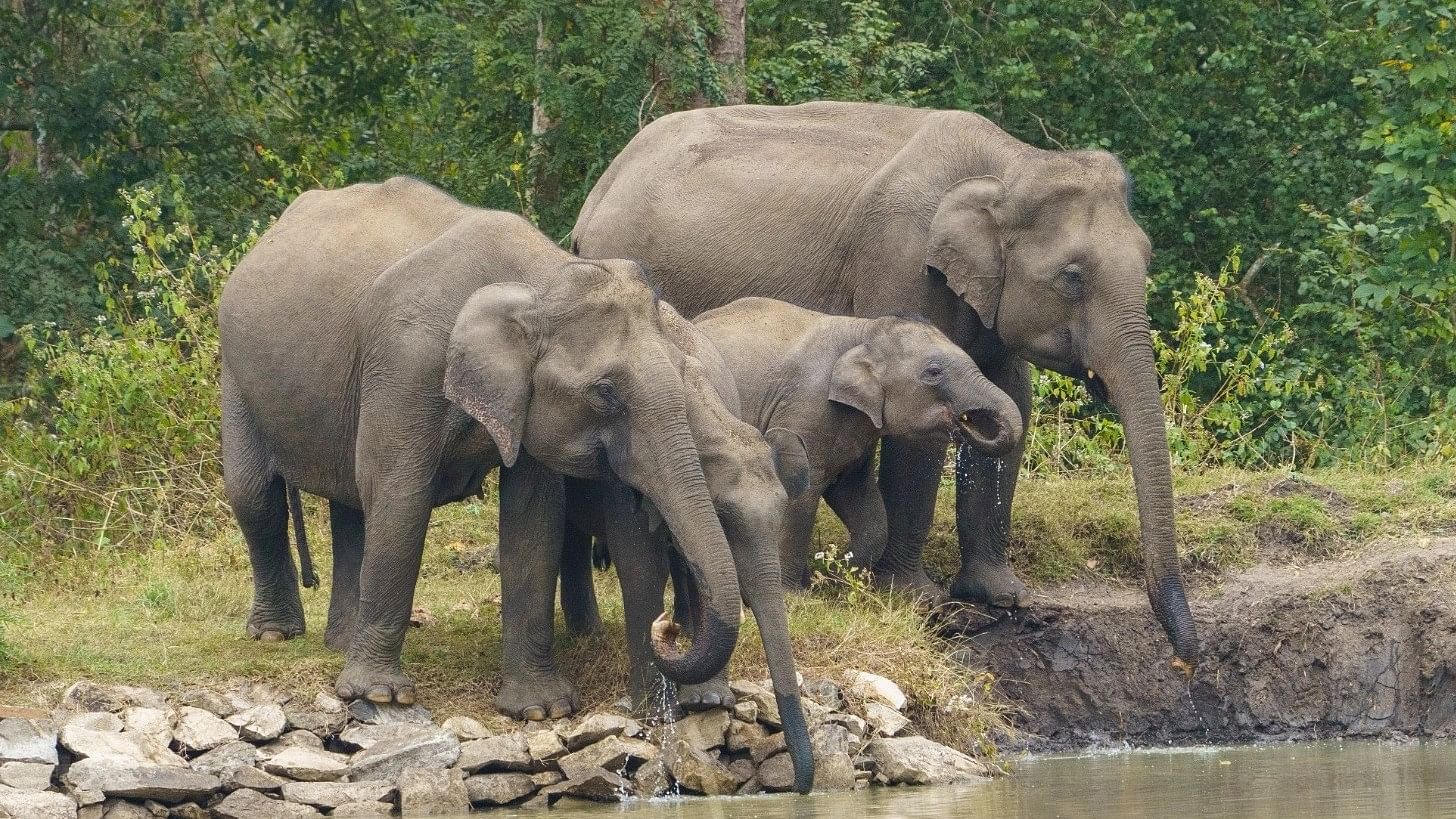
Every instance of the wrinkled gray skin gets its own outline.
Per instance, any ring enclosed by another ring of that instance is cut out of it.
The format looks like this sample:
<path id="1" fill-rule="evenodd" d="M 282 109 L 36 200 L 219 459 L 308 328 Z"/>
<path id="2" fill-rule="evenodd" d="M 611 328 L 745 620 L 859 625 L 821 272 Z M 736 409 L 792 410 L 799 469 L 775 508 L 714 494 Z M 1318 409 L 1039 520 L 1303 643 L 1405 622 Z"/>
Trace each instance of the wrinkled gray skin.
<path id="1" fill-rule="evenodd" d="M 1150 243 L 1128 211 L 1129 177 L 1114 156 L 1100 151 L 1046 151 L 1021 143 L 978 114 L 827 101 L 787 107 L 742 106 L 686 111 L 663 117 L 640 132 L 610 166 L 587 199 L 572 235 L 579 253 L 630 257 L 644 264 L 669 300 L 688 317 L 744 296 L 769 296 L 825 312 L 868 316 L 923 314 L 973 356 L 984 373 L 1028 411 L 1031 390 L 1026 362 L 1086 380 L 1093 394 L 1110 400 L 1125 428 L 1140 510 L 1147 592 L 1182 669 L 1191 673 L 1199 648 L 1176 561 L 1169 457 L 1144 299 Z M 957 516 L 963 563 L 950 592 L 957 597 L 1013 606 L 1025 591 L 1006 563 L 1005 549 L 1020 448 L 1003 458 L 984 457 L 963 446 L 957 454 Z M 876 568 L 881 581 L 931 595 L 944 594 L 925 574 L 922 562 L 944 451 L 889 437 L 883 447 L 878 477 L 889 508 L 888 545 Z"/>
<path id="2" fill-rule="evenodd" d="M 821 496 L 844 522 L 851 537 L 847 548 L 853 566 L 872 567 L 885 550 L 888 528 L 886 505 L 872 471 L 875 446 L 885 436 L 914 441 L 919 448 L 943 450 L 952 436 L 988 456 L 1005 455 L 1021 441 L 1023 420 L 1017 405 L 982 374 L 970 356 L 929 323 L 891 317 L 873 319 L 828 315 L 776 300 L 749 297 L 699 315 L 694 324 L 714 346 L 735 378 L 743 418 L 760 429 L 783 428 L 802 439 L 809 457 L 809 490 L 791 501 L 778 541 L 785 585 L 800 587 L 808 585 L 812 531 Z"/>
<path id="3" fill-rule="evenodd" d="M 758 625 L 795 772 L 796 790 L 807 792 L 813 785 L 813 764 L 808 731 L 798 689 L 775 542 L 789 498 L 805 491 L 808 465 L 803 443 L 796 435 L 777 428 L 765 435 L 736 417 L 737 393 L 726 366 L 695 327 L 664 302 L 661 307 L 664 332 L 683 351 L 687 410 L 710 493 L 727 536 L 743 596 Z M 651 664 L 654 621 L 662 614 L 664 585 L 670 570 L 675 584 L 675 612 L 692 633 L 700 627 L 701 605 L 685 578 L 677 547 L 649 501 L 641 502 L 617 480 L 567 480 L 567 525 L 561 577 L 561 601 L 568 629 L 576 633 L 598 632 L 601 625 L 591 580 L 591 538 L 602 538 L 615 563 L 622 590 L 631 669 L 628 687 L 637 712 L 659 718 L 663 702 L 660 675 Z M 724 673 L 702 684 L 677 687 L 676 701 L 688 711 L 735 705 Z"/>
<path id="4" fill-rule="evenodd" d="M 221 296 L 223 448 L 225 490 L 249 547 L 256 593 L 247 631 L 256 638 L 276 641 L 304 632 L 295 567 L 287 547 L 285 483 L 329 499 L 335 553 L 334 592 L 325 642 L 348 652 L 336 689 L 341 697 L 410 703 L 417 694 L 399 664 L 431 508 L 478 493 L 484 475 L 500 464 L 503 657 L 498 707 L 511 716 L 536 719 L 566 715 L 576 706 L 577 692 L 555 669 L 550 650 L 562 525 L 562 475 L 591 478 L 614 475 L 652 500 L 680 545 L 705 612 L 690 653 L 657 656 L 658 666 L 674 681 L 702 682 L 722 670 L 731 654 L 740 620 L 738 583 L 687 420 L 679 350 L 662 335 L 656 300 L 635 264 L 621 260 L 585 261 L 564 252 L 518 215 L 469 208 L 422 181 L 399 179 L 301 195 L 239 264 Z"/>

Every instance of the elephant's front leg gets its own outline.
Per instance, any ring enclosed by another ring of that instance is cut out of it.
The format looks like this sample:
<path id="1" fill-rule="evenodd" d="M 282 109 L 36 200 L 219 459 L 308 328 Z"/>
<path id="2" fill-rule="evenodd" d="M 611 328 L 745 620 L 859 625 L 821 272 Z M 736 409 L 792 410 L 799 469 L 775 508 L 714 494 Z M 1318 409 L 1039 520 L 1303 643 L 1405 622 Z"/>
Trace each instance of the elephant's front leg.
<path id="1" fill-rule="evenodd" d="M 885 551 L 874 567 L 876 583 L 921 598 L 925 604 L 938 605 L 946 600 L 945 591 L 924 572 L 923 553 L 933 519 L 937 493 L 945 457 L 945 444 L 935 445 L 903 439 L 886 437 L 882 442 L 879 473 L 880 487 L 887 513 L 887 541 Z"/>
<path id="2" fill-rule="evenodd" d="M 651 640 L 652 624 L 663 611 L 663 594 L 668 573 L 667 548 L 663 537 L 649 534 L 643 515 L 635 509 L 631 490 L 620 482 L 609 481 L 603 490 L 605 541 L 616 568 L 623 598 L 625 626 L 630 667 L 628 689 L 635 714 L 656 719 L 671 718 L 672 698 L 667 696 L 672 684 L 654 667 Z"/>
<path id="3" fill-rule="evenodd" d="M 885 504 L 873 472 L 873 449 L 859 462 L 843 473 L 826 489 L 824 497 L 829 506 L 845 525 L 850 537 L 846 548 L 850 564 L 857 568 L 873 567 L 884 553 L 888 536 L 888 524 Z"/>
<path id="4" fill-rule="evenodd" d="M 556 589 L 564 531 L 564 479 L 522 452 L 515 466 L 501 473 L 499 566 L 501 578 L 502 654 L 502 687 L 495 700 L 498 710 L 515 719 L 538 720 L 567 716 L 579 706 L 576 688 L 558 672 L 552 654 Z"/>
<path id="5" fill-rule="evenodd" d="M 1015 607 L 1025 601 L 1026 589 L 1009 566 L 1007 555 L 1013 498 L 1024 452 L 1025 436 L 1012 452 L 1001 458 L 986 457 L 965 446 L 958 447 L 956 477 L 956 519 L 961 558 L 960 570 L 950 590 L 953 598 L 1003 607 Z M 1021 410 L 1024 428 L 1029 422 L 1031 391 L 1027 364 L 1013 359 L 997 370 L 987 372 L 995 384 L 1011 396 Z"/>
<path id="6" fill-rule="evenodd" d="M 363 513 L 336 501 L 329 502 L 333 563 L 328 618 L 324 639 L 326 646 L 337 651 L 346 651 L 352 642 L 357 627 L 360 590 L 360 575 L 364 551 L 365 533 Z"/>
<path id="7" fill-rule="evenodd" d="M 789 501 L 784 514 L 779 543 L 779 558 L 784 588 L 794 590 L 807 588 L 810 584 L 809 553 L 820 500 L 825 489 L 822 484 L 813 484 L 804 492 Z"/>

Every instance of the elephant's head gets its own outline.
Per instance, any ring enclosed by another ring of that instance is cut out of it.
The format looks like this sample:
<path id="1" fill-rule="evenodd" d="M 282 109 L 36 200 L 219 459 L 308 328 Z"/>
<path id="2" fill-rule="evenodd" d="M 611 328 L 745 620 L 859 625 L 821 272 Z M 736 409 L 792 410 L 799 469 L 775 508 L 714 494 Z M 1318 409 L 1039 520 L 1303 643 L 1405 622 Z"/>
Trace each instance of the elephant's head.
<path id="1" fill-rule="evenodd" d="M 883 318 L 870 321 L 863 342 L 840 355 L 832 365 L 829 399 L 861 411 L 883 434 L 909 437 L 952 436 L 989 455 L 1006 455 L 1020 439 L 1023 425 L 1021 414 L 1012 399 L 988 380 L 968 354 L 932 325 L 912 319 Z"/>
<path id="2" fill-rule="evenodd" d="M 703 614 L 689 652 L 658 652 L 658 666 L 670 679 L 682 683 L 701 683 L 721 670 L 731 656 L 740 622 L 740 593 L 731 555 L 705 480 L 698 449 L 688 423 L 683 378 L 684 355 L 663 334 L 655 296 L 636 265 L 621 260 L 575 261 L 530 283 L 489 284 L 470 295 L 450 334 L 444 386 L 446 397 L 482 424 L 492 437 L 507 468 L 514 463 L 522 449 L 549 468 L 574 477 L 599 478 L 611 473 L 651 501 L 682 549 Z"/>
<path id="3" fill-rule="evenodd" d="M 940 277 L 974 312 L 979 324 L 1013 353 L 1047 369 L 1083 380 L 1093 395 L 1112 403 L 1123 423 L 1137 489 L 1145 554 L 1145 579 L 1152 606 L 1175 648 L 1175 663 L 1189 673 L 1198 655 L 1198 644 L 1179 573 L 1175 547 L 1169 458 L 1146 307 L 1146 282 L 1151 243 L 1129 212 L 1130 179 L 1120 162 L 1109 153 L 1029 151 L 1012 163 L 1001 177 L 981 176 L 959 180 L 942 193 L 931 220 L 925 261 L 931 275 Z"/>

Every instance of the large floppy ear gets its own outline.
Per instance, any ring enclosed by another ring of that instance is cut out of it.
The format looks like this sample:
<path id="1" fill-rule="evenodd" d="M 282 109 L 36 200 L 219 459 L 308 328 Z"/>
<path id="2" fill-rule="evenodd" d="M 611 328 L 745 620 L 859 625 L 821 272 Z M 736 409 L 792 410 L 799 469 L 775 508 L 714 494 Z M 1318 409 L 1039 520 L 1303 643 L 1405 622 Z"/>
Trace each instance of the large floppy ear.
<path id="1" fill-rule="evenodd" d="M 807 490 L 809 483 L 809 463 L 806 448 L 802 439 L 796 432 L 780 427 L 773 427 L 763 434 L 771 448 L 776 472 L 789 497 L 797 497 Z"/>
<path id="2" fill-rule="evenodd" d="M 834 364 L 831 374 L 829 400 L 847 405 L 864 413 L 878 430 L 883 424 L 884 392 L 879 373 L 880 369 L 866 345 L 861 344 L 844 353 Z"/>
<path id="3" fill-rule="evenodd" d="M 1005 185 L 996 177 L 983 176 L 964 179 L 951 186 L 943 195 L 931 222 L 925 263 L 926 267 L 945 276 L 948 286 L 973 308 L 986 328 L 993 328 L 1005 279 L 1004 238 L 997 217 L 998 206 L 1005 195 Z"/>
<path id="4" fill-rule="evenodd" d="M 543 330 L 539 296 L 532 287 L 519 283 L 502 283 L 483 286 L 473 293 L 458 315 L 449 340 L 444 386 L 445 397 L 480 422 L 494 439 L 505 467 L 513 466 L 520 451 L 530 397 L 533 372 L 543 344 Z"/>

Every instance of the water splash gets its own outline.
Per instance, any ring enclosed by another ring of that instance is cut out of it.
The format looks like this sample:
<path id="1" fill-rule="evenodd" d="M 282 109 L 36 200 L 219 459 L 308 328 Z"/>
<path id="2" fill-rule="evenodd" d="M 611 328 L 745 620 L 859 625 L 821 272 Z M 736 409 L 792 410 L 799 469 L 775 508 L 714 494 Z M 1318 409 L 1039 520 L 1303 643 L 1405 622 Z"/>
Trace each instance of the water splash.
<path id="1" fill-rule="evenodd" d="M 1203 730 L 1206 742 L 1211 741 L 1211 730 L 1209 725 L 1197 704 L 1192 694 L 1192 682 L 1190 679 L 1185 686 L 1185 695 L 1193 712 L 1198 718 Z"/>
<path id="2" fill-rule="evenodd" d="M 649 711 L 649 718 L 657 724 L 650 730 L 656 733 L 659 747 L 665 752 L 677 738 L 677 726 L 674 717 L 678 704 L 675 685 L 659 672 L 656 689 L 657 697 Z M 668 774 L 664 765 L 661 775 L 666 786 L 662 793 L 654 793 L 649 797 L 650 801 L 669 801 L 682 798 L 683 794 L 679 784 Z M 656 782 L 651 787 L 656 791 Z"/>

